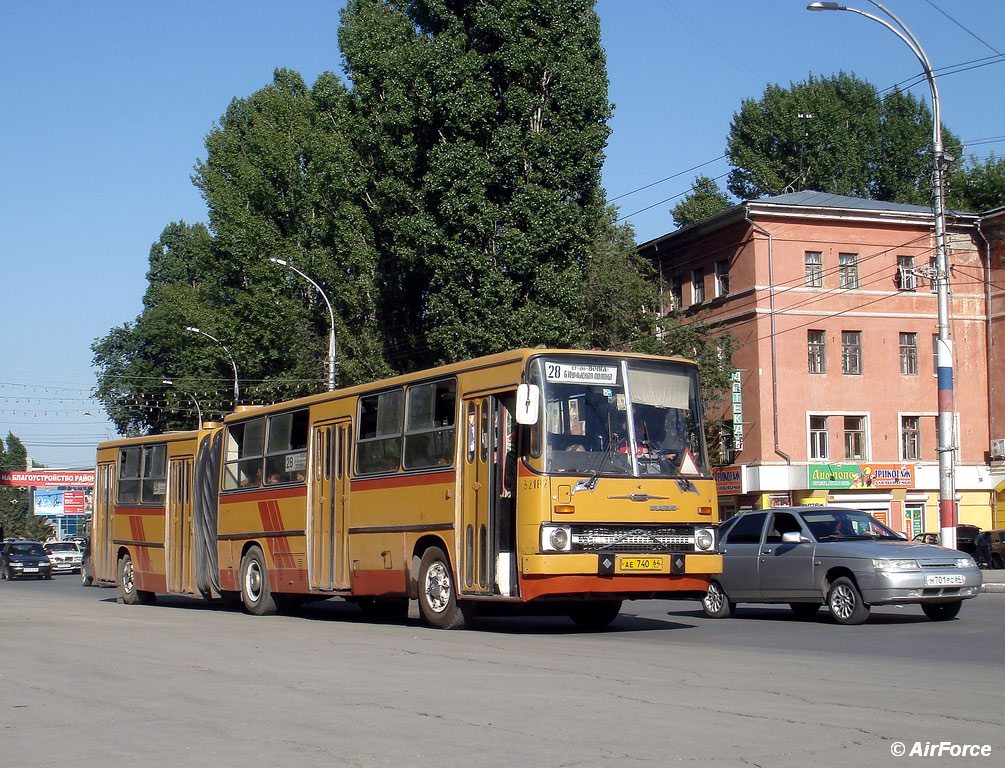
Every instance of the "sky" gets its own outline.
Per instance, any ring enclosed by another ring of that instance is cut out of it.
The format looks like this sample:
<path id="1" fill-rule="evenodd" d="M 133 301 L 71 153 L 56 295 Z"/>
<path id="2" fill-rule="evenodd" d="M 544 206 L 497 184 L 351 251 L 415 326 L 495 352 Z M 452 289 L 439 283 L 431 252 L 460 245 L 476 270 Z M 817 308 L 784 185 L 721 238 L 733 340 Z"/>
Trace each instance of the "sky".
<path id="1" fill-rule="evenodd" d="M 93 466 L 95 444 L 116 432 L 91 394 L 95 381 L 90 344 L 140 313 L 150 246 L 168 223 L 206 221 L 206 206 L 190 179 L 195 163 L 205 157 L 204 139 L 233 98 L 245 97 L 271 82 L 275 67 L 297 70 L 309 85 L 325 70 L 342 72 L 337 37 L 341 1 L 303 0 L 160 0 L 0 0 L 0 64 L 5 75 L 0 84 L 0 273 L 4 290 L 0 330 L 0 439 L 12 432 L 23 440 L 33 460 L 55 467 Z M 725 183 L 724 147 L 732 118 L 744 99 L 759 99 L 767 85 L 783 85 L 846 71 L 885 89 L 897 84 L 928 100 L 927 82 L 917 82 L 921 67 L 909 48 L 878 23 L 849 12 L 809 13 L 804 0 L 597 0 L 614 110 L 603 176 L 606 193 L 643 242 L 675 229 L 669 213 L 699 172 Z M 921 42 L 936 72 L 944 122 L 979 159 L 1005 154 L 1005 3 L 1000 0 L 884 0 Z M 849 0 L 859 9 L 880 13 L 868 0 Z"/>

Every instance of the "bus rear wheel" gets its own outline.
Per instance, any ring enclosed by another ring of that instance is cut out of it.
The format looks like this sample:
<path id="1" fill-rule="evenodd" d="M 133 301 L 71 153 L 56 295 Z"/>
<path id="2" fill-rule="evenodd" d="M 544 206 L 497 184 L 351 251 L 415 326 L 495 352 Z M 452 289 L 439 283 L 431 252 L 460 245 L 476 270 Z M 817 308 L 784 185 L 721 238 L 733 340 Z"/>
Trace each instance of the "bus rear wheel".
<path id="1" fill-rule="evenodd" d="M 127 552 L 118 560 L 117 579 L 117 601 L 127 605 L 148 604 L 154 602 L 155 596 L 152 592 L 137 589 L 135 578 L 135 569 L 129 553 Z"/>
<path id="2" fill-rule="evenodd" d="M 442 629 L 460 629 L 466 625 L 468 616 L 464 608 L 459 605 L 453 582 L 449 561 L 441 549 L 437 547 L 431 547 L 424 552 L 420 564 L 418 578 L 418 600 L 420 613 L 424 621 L 432 627 Z"/>
<path id="3" fill-rule="evenodd" d="M 241 600 L 246 611 L 250 614 L 259 616 L 276 614 L 279 609 L 279 598 L 272 594 L 265 558 L 261 548 L 256 545 L 248 549 L 241 561 Z"/>

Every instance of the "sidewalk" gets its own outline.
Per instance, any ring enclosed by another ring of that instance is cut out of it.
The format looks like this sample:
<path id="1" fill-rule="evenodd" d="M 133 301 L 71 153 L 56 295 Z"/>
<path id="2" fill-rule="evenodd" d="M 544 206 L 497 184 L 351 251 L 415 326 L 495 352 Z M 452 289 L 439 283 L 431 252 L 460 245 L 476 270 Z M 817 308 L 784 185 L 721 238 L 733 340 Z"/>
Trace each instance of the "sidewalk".
<path id="1" fill-rule="evenodd" d="M 988 592 L 1005 593 L 1005 569 L 983 569 L 982 573 L 984 581 L 981 590 L 983 592 Z"/>

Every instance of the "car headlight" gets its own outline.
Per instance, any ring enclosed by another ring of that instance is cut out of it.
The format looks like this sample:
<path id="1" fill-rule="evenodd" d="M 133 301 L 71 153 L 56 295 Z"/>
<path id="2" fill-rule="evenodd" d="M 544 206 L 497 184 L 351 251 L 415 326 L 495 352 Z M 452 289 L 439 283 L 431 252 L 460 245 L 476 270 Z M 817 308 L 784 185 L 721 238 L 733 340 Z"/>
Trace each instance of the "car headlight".
<path id="1" fill-rule="evenodd" d="M 956 564 L 958 568 L 976 568 L 977 566 L 975 561 L 969 556 L 958 558 L 956 560 Z"/>
<path id="2" fill-rule="evenodd" d="M 714 547 L 715 539 L 713 531 L 709 529 L 702 528 L 695 530 L 694 540 L 696 549 L 704 551 L 708 551 Z"/>
<path id="3" fill-rule="evenodd" d="M 909 559 L 873 559 L 873 569 L 883 571 L 920 571 L 921 568 L 917 560 Z"/>
<path id="4" fill-rule="evenodd" d="M 544 552 L 555 551 L 562 552 L 571 550 L 571 528 L 568 526 L 556 526 L 546 525 L 541 527 L 541 550 Z"/>

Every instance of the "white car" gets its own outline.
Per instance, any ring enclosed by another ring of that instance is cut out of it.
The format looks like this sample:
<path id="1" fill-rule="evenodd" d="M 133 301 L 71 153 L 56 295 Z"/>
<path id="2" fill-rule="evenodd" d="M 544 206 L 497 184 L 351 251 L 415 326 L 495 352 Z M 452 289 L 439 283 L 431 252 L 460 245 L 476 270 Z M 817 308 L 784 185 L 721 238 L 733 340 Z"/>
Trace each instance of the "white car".
<path id="1" fill-rule="evenodd" d="M 82 565 L 82 553 L 76 542 L 69 541 L 47 542 L 44 546 L 44 550 L 48 556 L 54 573 L 67 572 L 79 572 Z"/>

